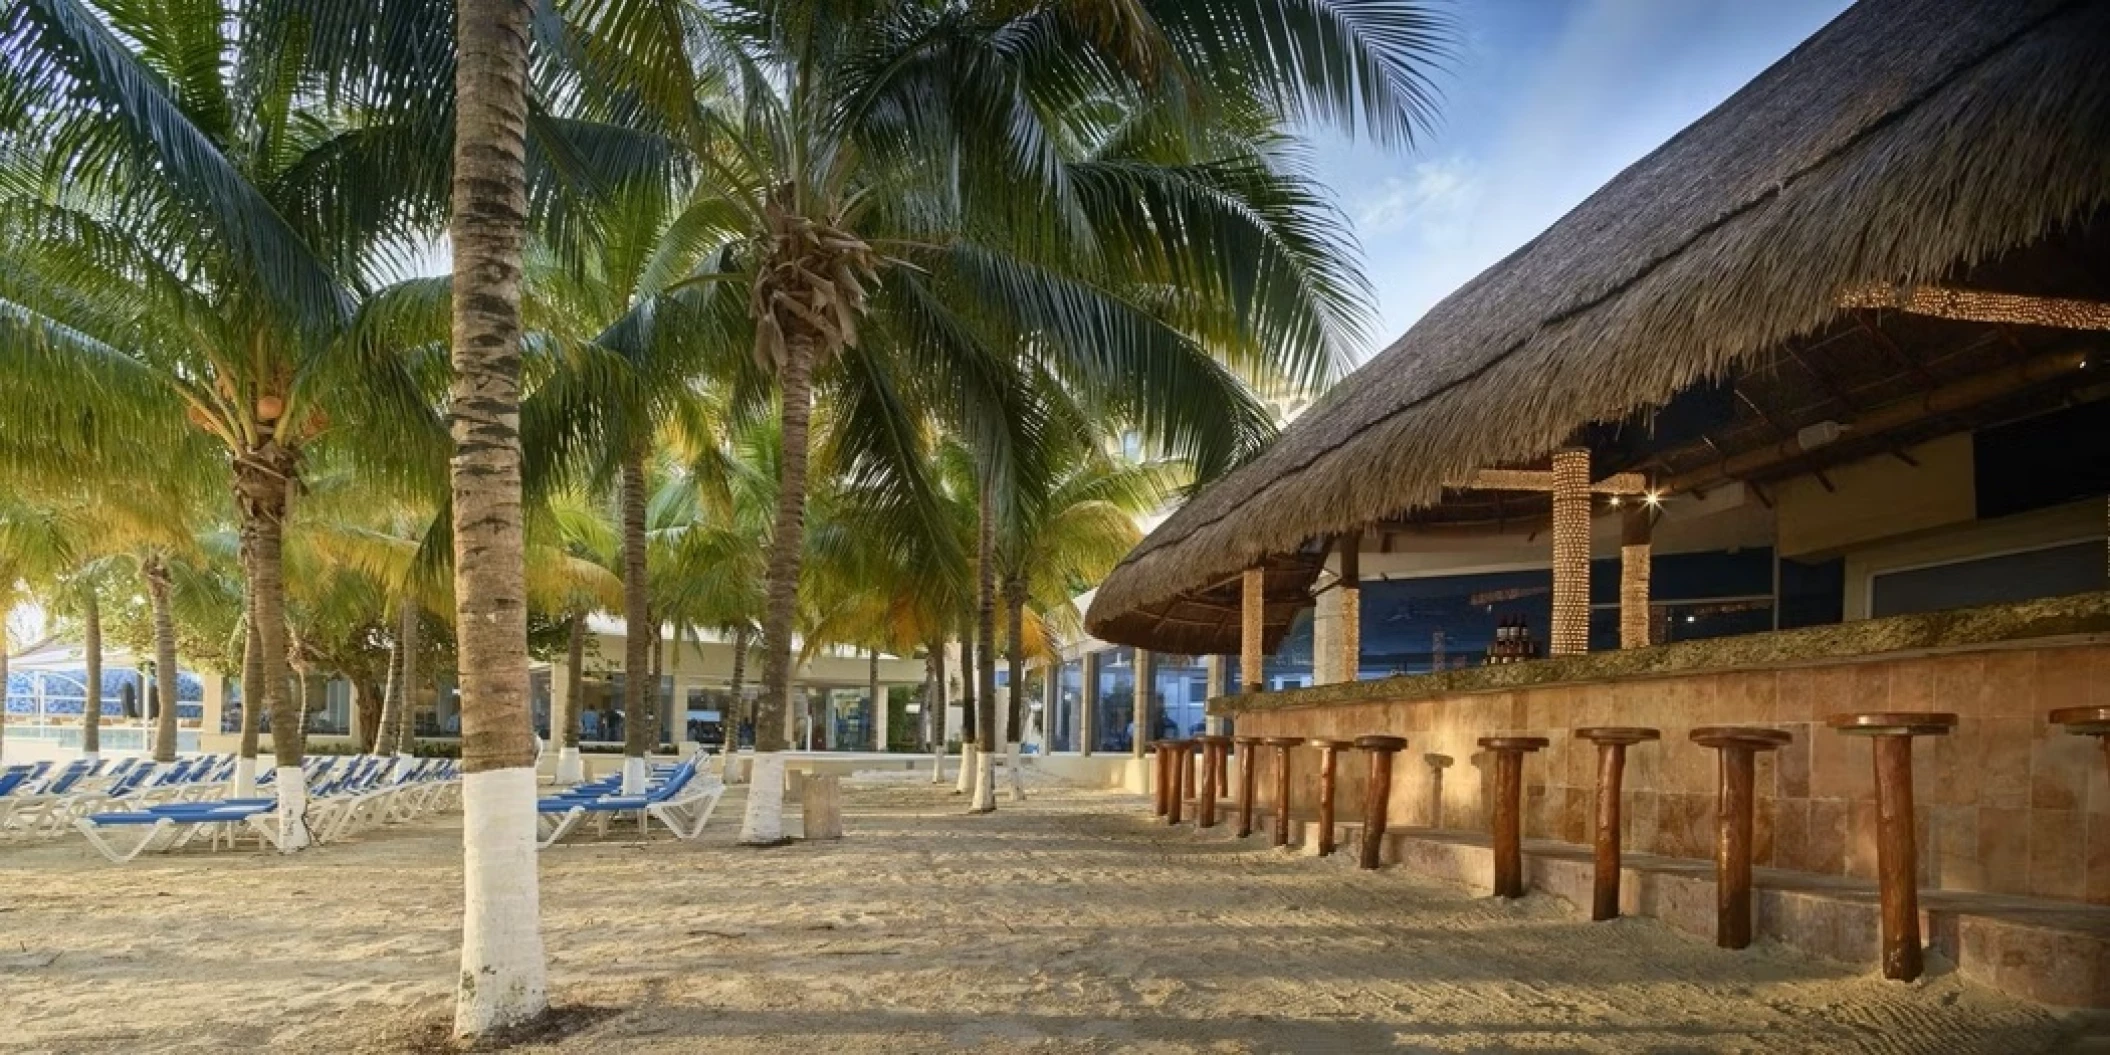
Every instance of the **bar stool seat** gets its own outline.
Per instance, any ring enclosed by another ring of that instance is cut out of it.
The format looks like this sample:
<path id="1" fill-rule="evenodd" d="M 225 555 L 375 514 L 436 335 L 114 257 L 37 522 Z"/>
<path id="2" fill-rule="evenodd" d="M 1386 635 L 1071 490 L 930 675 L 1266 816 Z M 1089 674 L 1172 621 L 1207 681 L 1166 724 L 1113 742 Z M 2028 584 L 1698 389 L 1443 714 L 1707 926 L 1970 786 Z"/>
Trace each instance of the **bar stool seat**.
<path id="1" fill-rule="evenodd" d="M 1523 755 L 1543 749 L 1551 744 L 1548 738 L 1536 736 L 1499 735 L 1479 738 L 1477 742 L 1480 747 L 1494 754 L 1496 759 L 1495 798 L 1493 813 L 1494 896 L 1504 898 L 1521 898 L 1525 893 L 1521 859 L 1521 800 Z"/>
<path id="2" fill-rule="evenodd" d="M 1308 740 L 1308 745 L 1320 750 L 1319 791 L 1316 850 L 1317 856 L 1328 856 L 1335 850 L 1335 801 L 1337 782 L 1337 759 L 1340 751 L 1354 749 L 1354 740 L 1315 737 Z"/>
<path id="3" fill-rule="evenodd" d="M 1224 784 L 1224 770 L 1226 755 L 1232 741 L 1229 736 L 1218 734 L 1206 734 L 1196 738 L 1202 753 L 1202 784 L 1197 804 L 1197 826 L 1204 829 L 1215 827 L 1217 821 L 1216 805 Z"/>
<path id="4" fill-rule="evenodd" d="M 1600 921 L 1618 918 L 1621 880 L 1621 796 L 1626 748 L 1631 746 L 1660 739 L 1660 731 L 1653 728 L 1631 727 L 1588 727 L 1575 730 L 1575 738 L 1597 744 L 1599 760 L 1595 807 L 1595 829 L 1592 920 Z"/>
<path id="5" fill-rule="evenodd" d="M 2110 706 L 2087 706 L 2055 709 L 2048 715 L 2051 723 L 2065 726 L 2067 731 L 2076 735 L 2110 736 Z"/>
<path id="6" fill-rule="evenodd" d="M 1392 769 L 1394 756 L 1408 745 L 1406 738 L 1390 735 L 1375 734 L 1355 737 L 1354 746 L 1368 755 L 1369 767 L 1358 867 L 1365 869 L 1377 869 L 1381 863 L 1383 839 L 1386 831 Z"/>
<path id="7" fill-rule="evenodd" d="M 1920 975 L 1923 965 L 1917 894 L 1916 822 L 1912 792 L 1911 742 L 1914 737 L 1947 734 L 1958 722 L 1956 714 L 1932 712 L 1869 712 L 1831 715 L 1825 724 L 1842 734 L 1873 737 L 1878 823 L 1877 841 L 1884 975 L 1892 980 L 1911 981 Z"/>
<path id="8" fill-rule="evenodd" d="M 1716 874 L 1718 907 L 1717 944 L 1721 948 L 1742 949 L 1750 944 L 1752 925 L 1751 894 L 1751 855 L 1753 835 L 1755 754 L 1759 751 L 1774 750 L 1792 741 L 1792 735 L 1784 730 L 1752 726 L 1710 726 L 1691 729 L 1692 742 L 1719 751 L 1716 857 Z"/>
<path id="9" fill-rule="evenodd" d="M 1290 736 L 1275 736 L 1263 739 L 1264 745 L 1275 749 L 1275 757 L 1274 822 L 1272 836 L 1272 845 L 1278 848 L 1288 844 L 1291 749 L 1305 744 L 1305 738 Z"/>

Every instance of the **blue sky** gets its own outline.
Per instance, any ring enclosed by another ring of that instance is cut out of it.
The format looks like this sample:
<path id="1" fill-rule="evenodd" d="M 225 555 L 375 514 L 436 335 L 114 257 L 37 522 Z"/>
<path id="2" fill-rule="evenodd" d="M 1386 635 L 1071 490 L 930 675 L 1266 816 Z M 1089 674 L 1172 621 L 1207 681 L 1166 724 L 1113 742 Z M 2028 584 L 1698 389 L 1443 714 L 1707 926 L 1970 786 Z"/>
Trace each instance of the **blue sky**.
<path id="1" fill-rule="evenodd" d="M 1439 80 L 1443 95 L 1437 128 L 1410 150 L 1391 152 L 1327 136 L 1314 149 L 1318 171 L 1359 235 L 1381 318 L 1366 357 L 1389 343 L 1443 296 L 1544 229 L 1621 170 L 1703 114 L 1846 8 L 1849 0 L 1436 0 L 1452 12 L 1460 31 L 1456 54 Z"/>

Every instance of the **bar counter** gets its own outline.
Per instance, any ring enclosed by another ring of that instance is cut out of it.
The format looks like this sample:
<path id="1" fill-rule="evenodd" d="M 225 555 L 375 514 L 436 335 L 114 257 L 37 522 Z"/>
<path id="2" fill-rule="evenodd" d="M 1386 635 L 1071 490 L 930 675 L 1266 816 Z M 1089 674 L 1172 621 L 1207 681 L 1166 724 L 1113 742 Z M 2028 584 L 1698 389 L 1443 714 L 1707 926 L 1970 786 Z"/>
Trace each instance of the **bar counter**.
<path id="1" fill-rule="evenodd" d="M 2047 721 L 2054 708 L 2110 705 L 2110 592 L 2049 599 L 1267 693 L 1217 697 L 1209 711 L 1234 718 L 1240 737 L 1404 735 L 1409 747 L 1398 756 L 1388 808 L 1392 825 L 1487 831 L 1494 765 L 1476 741 L 1494 735 L 1543 736 L 1551 743 L 1524 764 L 1524 835 L 1577 844 L 1590 843 L 1597 749 L 1574 730 L 1606 726 L 1655 727 L 1662 739 L 1630 750 L 1621 798 L 1623 839 L 1628 851 L 1686 858 L 1708 857 L 1715 834 L 1716 758 L 1688 741 L 1695 726 L 1760 725 L 1788 731 L 1793 740 L 1758 759 L 1754 859 L 1759 866 L 1872 879 L 1876 874 L 1876 810 L 1871 744 L 1825 727 L 1827 716 L 1852 712 L 1953 712 L 1960 718 L 1952 734 L 1920 742 L 1914 776 L 1922 885 L 2110 905 L 2110 781 L 2100 745 Z M 1300 814 L 1316 812 L 1317 756 L 1292 761 L 1291 805 Z M 1338 802 L 1362 801 L 1362 766 L 1342 766 Z M 1273 789 L 1271 751 L 1259 759 L 1259 787 Z"/>

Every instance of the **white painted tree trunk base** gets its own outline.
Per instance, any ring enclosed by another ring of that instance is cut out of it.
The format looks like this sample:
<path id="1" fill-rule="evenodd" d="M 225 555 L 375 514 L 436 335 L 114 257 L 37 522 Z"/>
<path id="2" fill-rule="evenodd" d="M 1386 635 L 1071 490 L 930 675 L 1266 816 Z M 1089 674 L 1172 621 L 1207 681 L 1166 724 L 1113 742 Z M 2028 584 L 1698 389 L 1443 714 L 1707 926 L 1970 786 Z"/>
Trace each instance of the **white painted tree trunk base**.
<path id="1" fill-rule="evenodd" d="M 305 774 L 299 766 L 281 766 L 276 769 L 277 818 L 280 832 L 278 848 L 281 853 L 294 853 L 311 846 L 312 838 L 305 822 L 306 798 Z"/>
<path id="2" fill-rule="evenodd" d="M 622 794 L 627 795 L 639 795 L 644 793 L 647 785 L 648 772 L 646 760 L 641 756 L 625 756 L 622 773 Z"/>
<path id="3" fill-rule="evenodd" d="M 786 841 L 783 830 L 783 802 L 785 759 L 780 751 L 755 754 L 749 770 L 749 789 L 740 840 L 742 844 L 756 846 L 772 846 Z"/>
<path id="4" fill-rule="evenodd" d="M 943 783 L 945 754 L 941 750 L 933 754 L 933 770 L 931 780 L 932 785 L 939 785 Z"/>
<path id="5" fill-rule="evenodd" d="M 99 763 L 101 759 L 99 751 L 83 752 L 82 760 L 92 765 Z"/>
<path id="6" fill-rule="evenodd" d="M 539 916 L 539 887 L 535 820 L 536 774 L 529 766 L 467 774 L 462 783 L 464 818 L 464 888 L 463 939 L 455 1022 L 457 1036 L 474 1036 L 530 1021 L 548 1010 L 546 968 Z"/>
<path id="7" fill-rule="evenodd" d="M 975 757 L 978 753 L 974 744 L 963 743 L 960 750 L 960 763 L 954 794 L 968 794 L 973 786 Z"/>
<path id="8" fill-rule="evenodd" d="M 1015 740 L 1006 744 L 1006 766 L 1008 771 L 1011 802 L 1026 802 L 1026 793 L 1022 775 L 1021 744 Z"/>
<path id="9" fill-rule="evenodd" d="M 555 768 L 555 781 L 560 784 L 575 785 L 584 781 L 583 759 L 577 747 L 565 747 L 560 750 Z"/>
<path id="10" fill-rule="evenodd" d="M 253 757 L 238 757 L 234 766 L 232 794 L 228 797 L 239 798 L 249 798 L 256 797 L 256 774 L 257 760 Z"/>
<path id="11" fill-rule="evenodd" d="M 971 809 L 973 813 L 987 813 L 995 811 L 994 780 L 994 752 L 984 752 L 977 749 L 973 757 L 973 783 L 974 791 Z"/>

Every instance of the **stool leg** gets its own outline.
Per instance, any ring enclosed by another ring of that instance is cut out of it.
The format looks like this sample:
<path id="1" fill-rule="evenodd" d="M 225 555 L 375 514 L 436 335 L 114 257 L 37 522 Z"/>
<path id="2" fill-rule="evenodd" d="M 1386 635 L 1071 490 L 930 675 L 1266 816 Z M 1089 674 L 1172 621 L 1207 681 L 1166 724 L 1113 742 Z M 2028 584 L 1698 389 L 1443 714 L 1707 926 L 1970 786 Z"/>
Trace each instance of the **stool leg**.
<path id="1" fill-rule="evenodd" d="M 1179 759 L 1180 795 L 1182 799 L 1192 797 L 1195 789 L 1194 768 L 1195 757 L 1192 749 L 1178 749 L 1177 754 Z"/>
<path id="2" fill-rule="evenodd" d="M 1517 898 L 1523 896 L 1520 838 L 1521 754 L 1514 751 L 1499 751 L 1496 755 L 1496 799 L 1493 818 L 1494 895 L 1503 898 Z"/>
<path id="3" fill-rule="evenodd" d="M 1282 847 L 1288 844 L 1290 773 L 1290 749 L 1278 747 L 1276 753 L 1275 796 L 1275 810 L 1272 845 Z"/>
<path id="4" fill-rule="evenodd" d="M 1168 762 L 1166 779 L 1168 800 L 1168 808 L 1167 823 L 1176 826 L 1182 822 L 1183 800 L 1180 791 L 1180 777 L 1177 769 L 1181 767 L 1181 753 L 1176 749 L 1169 749 L 1166 756 Z"/>
<path id="5" fill-rule="evenodd" d="M 1751 850 L 1753 834 L 1754 755 L 1751 750 L 1732 746 L 1720 749 L 1718 824 L 1716 855 L 1718 898 L 1718 946 L 1730 949 L 1745 949 L 1751 942 Z"/>
<path id="6" fill-rule="evenodd" d="M 1257 774 L 1253 756 L 1257 755 L 1258 747 L 1249 747 L 1240 753 L 1240 790 L 1238 807 L 1239 821 L 1237 834 L 1240 839 L 1250 835 L 1252 830 L 1253 804 Z"/>
<path id="7" fill-rule="evenodd" d="M 1153 757 L 1156 767 L 1154 775 L 1153 793 L 1154 797 L 1154 816 L 1164 817 L 1169 810 L 1166 788 L 1168 773 L 1168 761 L 1167 753 L 1161 746 L 1154 750 Z"/>
<path id="8" fill-rule="evenodd" d="M 1592 910 L 1593 921 L 1613 920 L 1620 915 L 1619 899 L 1621 882 L 1621 788 L 1625 747 L 1621 744 L 1599 744 L 1599 770 L 1596 790 L 1595 829 L 1595 861 Z"/>
<path id="9" fill-rule="evenodd" d="M 1884 977 L 1909 982 L 1920 976 L 1923 967 L 1917 895 L 1916 835 L 1912 786 L 1912 739 L 1904 736 L 1876 736 L 1874 745 L 1878 817 L 1878 861 L 1883 939 Z"/>
<path id="10" fill-rule="evenodd" d="M 1321 753 L 1321 765 L 1319 779 L 1319 810 L 1317 840 L 1317 852 L 1319 856 L 1328 856 L 1334 851 L 1334 838 L 1337 750 L 1332 747 L 1324 747 Z"/>
<path id="11" fill-rule="evenodd" d="M 1363 869 L 1376 869 L 1380 866 L 1391 780 L 1392 755 L 1387 751 L 1370 751 L 1371 765 L 1365 803 L 1359 865 Z"/>
<path id="12" fill-rule="evenodd" d="M 1215 789 L 1219 778 L 1220 754 L 1216 744 L 1204 745 L 1202 757 L 1202 781 L 1203 789 L 1197 805 L 1197 821 L 1199 827 L 1205 829 L 1214 827 L 1216 823 L 1216 806 Z"/>

